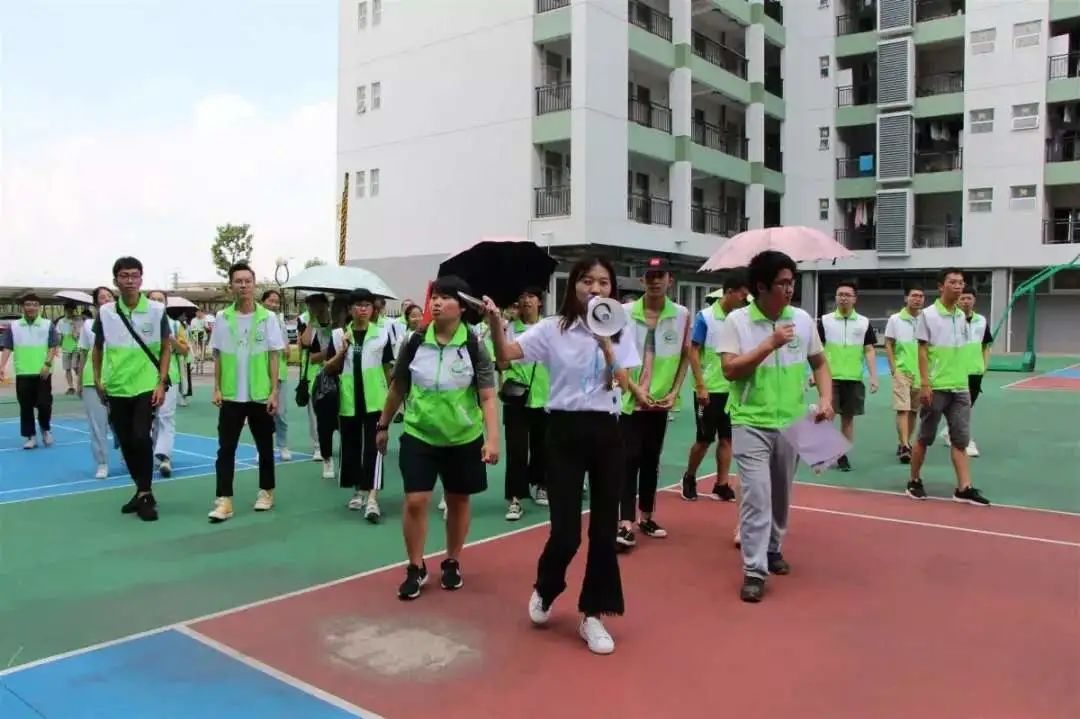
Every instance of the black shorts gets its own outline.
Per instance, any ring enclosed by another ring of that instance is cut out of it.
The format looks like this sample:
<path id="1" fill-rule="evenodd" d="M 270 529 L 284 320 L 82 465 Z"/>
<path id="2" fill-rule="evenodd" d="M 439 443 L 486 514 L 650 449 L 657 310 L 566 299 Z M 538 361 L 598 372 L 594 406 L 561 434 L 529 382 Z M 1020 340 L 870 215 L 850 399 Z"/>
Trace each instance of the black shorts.
<path id="1" fill-rule="evenodd" d="M 852 416 L 863 415 L 865 410 L 865 386 L 862 381 L 852 380 L 833 380 L 833 400 L 835 412 L 842 416 Z"/>
<path id="2" fill-rule="evenodd" d="M 467 444 L 443 447 L 431 445 L 407 433 L 402 435 L 400 443 L 399 466 L 403 477 L 405 494 L 434 491 L 437 477 L 441 479 L 444 490 L 447 494 L 470 495 L 481 493 L 487 489 L 486 468 L 482 461 L 483 436 Z"/>
<path id="3" fill-rule="evenodd" d="M 699 406 L 699 401 L 695 393 L 694 402 L 697 435 L 696 442 L 704 444 L 708 444 L 718 439 L 732 439 L 732 429 L 730 417 L 726 410 L 728 399 L 728 393 L 709 393 L 709 403 L 703 407 Z"/>
<path id="4" fill-rule="evenodd" d="M 968 377 L 969 393 L 972 407 L 975 403 L 982 390 L 983 375 L 975 374 Z"/>

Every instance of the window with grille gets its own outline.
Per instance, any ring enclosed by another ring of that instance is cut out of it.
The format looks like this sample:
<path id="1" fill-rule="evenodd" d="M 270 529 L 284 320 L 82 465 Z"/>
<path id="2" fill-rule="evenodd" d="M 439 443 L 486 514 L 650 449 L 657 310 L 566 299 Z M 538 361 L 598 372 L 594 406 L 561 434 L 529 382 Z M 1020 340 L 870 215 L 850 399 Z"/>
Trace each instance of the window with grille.
<path id="1" fill-rule="evenodd" d="M 378 110 L 381 106 L 381 82 L 374 82 L 371 86 L 371 102 L 372 110 Z"/>
<path id="2" fill-rule="evenodd" d="M 970 32 L 970 36 L 971 54 L 985 54 L 994 52 L 996 39 L 996 28 L 989 28 Z"/>
<path id="3" fill-rule="evenodd" d="M 376 26 L 381 23 L 382 5 L 382 0 L 372 0 L 372 25 Z"/>
<path id="4" fill-rule="evenodd" d="M 830 130 L 829 126 L 819 127 L 819 150 L 825 151 L 830 149 Z"/>
<path id="5" fill-rule="evenodd" d="M 355 194 L 357 198 L 362 198 L 366 195 L 365 187 L 366 171 L 357 171 L 355 174 Z"/>
<path id="6" fill-rule="evenodd" d="M 1011 186 L 1010 191 L 1010 209 L 1017 210 L 1033 210 L 1037 208 L 1037 185 L 1022 185 L 1020 186 Z"/>
<path id="7" fill-rule="evenodd" d="M 364 114 L 367 110 L 367 105 L 366 101 L 367 93 L 367 87 L 362 85 L 357 87 L 356 94 L 356 110 L 357 114 Z"/>
<path id="8" fill-rule="evenodd" d="M 1012 130 L 1015 131 L 1031 130 L 1039 128 L 1039 103 L 1030 103 L 1026 104 L 1012 105 Z"/>
<path id="9" fill-rule="evenodd" d="M 968 190 L 968 206 L 969 212 L 976 213 L 986 213 L 992 211 L 993 188 L 972 188 Z"/>
<path id="10" fill-rule="evenodd" d="M 969 122 L 970 132 L 974 134 L 983 133 L 989 133 L 993 132 L 994 115 L 994 109 L 987 109 L 971 110 L 969 113 Z"/>
<path id="11" fill-rule="evenodd" d="M 368 22 L 368 4 L 366 1 L 358 2 L 357 9 L 357 15 L 358 19 L 357 22 L 359 31 L 367 28 Z"/>
<path id="12" fill-rule="evenodd" d="M 821 56 L 819 59 L 820 75 L 823 79 L 829 77 L 830 65 L 830 56 Z"/>
<path id="13" fill-rule="evenodd" d="M 1014 48 L 1018 49 L 1037 46 L 1039 45 L 1041 36 L 1041 20 L 1036 20 L 1032 21 L 1014 24 L 1013 35 Z"/>
<path id="14" fill-rule="evenodd" d="M 827 198 L 821 198 L 819 201 L 819 219 L 823 221 L 828 221 L 830 212 L 830 200 Z"/>
<path id="15" fill-rule="evenodd" d="M 375 197 L 379 195 L 380 179 L 380 169 L 370 169 L 370 196 Z"/>

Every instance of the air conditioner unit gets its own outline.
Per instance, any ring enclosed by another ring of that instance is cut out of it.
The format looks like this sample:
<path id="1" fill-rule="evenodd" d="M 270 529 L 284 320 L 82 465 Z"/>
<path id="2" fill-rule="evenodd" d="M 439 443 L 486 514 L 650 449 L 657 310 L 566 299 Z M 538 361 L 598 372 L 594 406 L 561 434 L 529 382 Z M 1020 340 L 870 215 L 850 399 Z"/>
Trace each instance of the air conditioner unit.
<path id="1" fill-rule="evenodd" d="M 1014 40 L 1014 48 L 1020 48 L 1038 46 L 1040 43 L 1041 36 L 1038 34 L 1030 34 L 1016 37 Z"/>
<path id="2" fill-rule="evenodd" d="M 971 45 L 971 54 L 988 54 L 994 52 L 995 45 L 995 41 L 991 40 L 986 42 L 973 42 Z"/>
<path id="3" fill-rule="evenodd" d="M 1016 117 L 1012 119 L 1012 129 L 1015 131 L 1037 129 L 1039 126 L 1039 116 L 1027 116 L 1025 117 Z"/>
<path id="4" fill-rule="evenodd" d="M 1037 197 L 1025 197 L 1023 198 L 1010 198 L 1010 208 L 1016 210 L 1033 210 L 1037 208 Z"/>

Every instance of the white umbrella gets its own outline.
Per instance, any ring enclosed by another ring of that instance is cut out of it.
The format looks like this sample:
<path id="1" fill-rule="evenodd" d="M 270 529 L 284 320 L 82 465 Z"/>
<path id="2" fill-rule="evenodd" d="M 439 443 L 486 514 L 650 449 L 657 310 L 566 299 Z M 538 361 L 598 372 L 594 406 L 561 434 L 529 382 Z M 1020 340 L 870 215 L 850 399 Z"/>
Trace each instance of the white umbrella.
<path id="1" fill-rule="evenodd" d="M 94 301 L 90 294 L 77 290 L 65 290 L 55 294 L 56 299 L 63 299 L 80 304 L 93 305 Z"/>
<path id="2" fill-rule="evenodd" d="M 167 308 L 172 309 L 197 309 L 197 306 L 191 301 L 179 296 L 168 296 L 167 301 Z"/>
<path id="3" fill-rule="evenodd" d="M 389 299 L 399 299 L 393 290 L 376 274 L 358 267 L 331 265 L 319 265 L 303 270 L 289 280 L 283 287 L 287 289 L 298 289 L 325 292 L 341 293 L 363 288 L 375 295 Z"/>

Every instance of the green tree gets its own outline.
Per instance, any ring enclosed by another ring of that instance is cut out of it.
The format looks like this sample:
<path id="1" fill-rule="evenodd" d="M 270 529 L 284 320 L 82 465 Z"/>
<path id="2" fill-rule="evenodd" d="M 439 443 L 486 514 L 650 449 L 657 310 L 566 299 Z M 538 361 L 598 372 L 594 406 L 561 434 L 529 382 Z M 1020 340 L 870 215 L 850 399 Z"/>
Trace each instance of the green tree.
<path id="1" fill-rule="evenodd" d="M 246 224 L 240 225 L 225 224 L 227 225 L 217 227 L 217 235 L 212 244 L 211 248 L 212 260 L 218 274 L 224 279 L 228 280 L 228 268 L 238 262 L 250 262 L 253 247 L 254 235 L 250 233 L 250 225 Z"/>
<path id="2" fill-rule="evenodd" d="M 319 266 L 327 264 L 325 260 L 317 257 L 307 260 L 304 264 L 304 269 L 308 269 L 312 267 Z"/>

